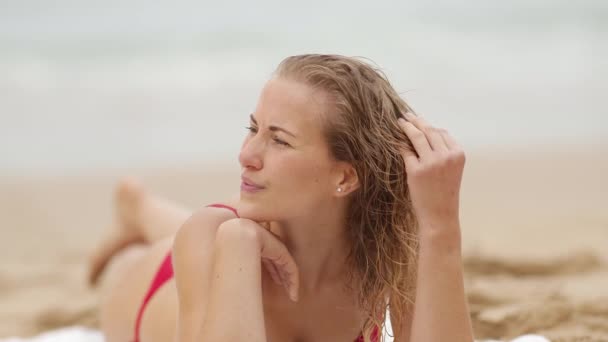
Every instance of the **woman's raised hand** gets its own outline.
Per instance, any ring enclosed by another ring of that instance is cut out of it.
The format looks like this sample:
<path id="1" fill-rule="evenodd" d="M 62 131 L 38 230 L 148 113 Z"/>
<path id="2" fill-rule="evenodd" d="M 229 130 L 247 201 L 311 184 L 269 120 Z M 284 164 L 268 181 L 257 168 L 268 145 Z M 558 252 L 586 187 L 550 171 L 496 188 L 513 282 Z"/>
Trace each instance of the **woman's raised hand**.
<path id="1" fill-rule="evenodd" d="M 445 227 L 458 222 L 459 218 L 459 193 L 465 161 L 465 155 L 462 148 L 446 130 L 434 127 L 427 123 L 423 118 L 407 113 L 404 118 L 400 118 L 398 122 L 413 144 L 415 151 L 405 150 L 403 154 L 410 194 L 415 212 L 421 225 L 426 225 L 425 229 L 433 230 L 437 229 L 441 230 Z"/>

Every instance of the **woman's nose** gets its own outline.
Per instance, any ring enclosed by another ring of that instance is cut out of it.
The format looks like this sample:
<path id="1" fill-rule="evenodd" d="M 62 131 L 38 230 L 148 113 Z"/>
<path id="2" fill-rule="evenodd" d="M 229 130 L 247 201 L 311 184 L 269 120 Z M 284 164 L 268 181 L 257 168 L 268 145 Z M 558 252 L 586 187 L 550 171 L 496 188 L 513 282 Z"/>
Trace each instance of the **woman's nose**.
<path id="1" fill-rule="evenodd" d="M 261 141 L 255 137 L 254 137 L 245 141 L 242 146 L 239 155 L 239 162 L 242 168 L 246 168 L 261 169 L 263 165 L 263 159 L 264 147 L 263 141 Z"/>

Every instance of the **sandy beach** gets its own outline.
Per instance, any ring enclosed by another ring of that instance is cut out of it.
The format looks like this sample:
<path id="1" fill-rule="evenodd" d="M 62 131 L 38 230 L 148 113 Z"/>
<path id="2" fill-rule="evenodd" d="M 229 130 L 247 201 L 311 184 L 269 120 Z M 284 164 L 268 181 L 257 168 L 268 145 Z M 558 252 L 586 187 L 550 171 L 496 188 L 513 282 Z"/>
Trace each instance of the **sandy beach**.
<path id="1" fill-rule="evenodd" d="M 543 334 L 553 341 L 608 341 L 608 179 L 608 146 L 555 147 L 531 150 L 515 148 L 468 152 L 462 191 L 462 223 L 466 286 L 477 338 L 507 339 L 526 333 Z M 239 166 L 210 165 L 186 165 L 180 168 L 112 169 L 50 177 L 3 177 L 0 182 L 0 337 L 33 335 L 45 330 L 72 325 L 96 326 L 98 293 L 85 285 L 86 257 L 112 219 L 112 194 L 115 181 L 126 175 L 138 177 L 151 190 L 193 209 L 237 193 Z"/>

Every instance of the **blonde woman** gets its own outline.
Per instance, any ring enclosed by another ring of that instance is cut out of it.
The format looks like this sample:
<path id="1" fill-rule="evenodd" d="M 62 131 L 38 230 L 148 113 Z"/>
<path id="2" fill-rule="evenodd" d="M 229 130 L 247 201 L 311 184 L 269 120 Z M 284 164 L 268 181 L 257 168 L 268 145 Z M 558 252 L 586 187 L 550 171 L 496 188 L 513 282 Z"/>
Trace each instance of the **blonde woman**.
<path id="1" fill-rule="evenodd" d="M 177 205 L 149 194 L 133 182 L 120 185 L 118 197 L 122 230 L 100 246 L 92 260 L 90 281 L 94 282 L 108 261 L 113 261 L 101 309 L 101 327 L 108 341 L 235 341 L 380 341 L 388 307 L 396 342 L 473 341 L 473 335 L 464 292 L 459 219 L 459 192 L 466 155 L 448 132 L 434 127 L 413 112 L 380 72 L 362 60 L 334 55 L 302 55 L 285 58 L 262 90 L 255 111 L 246 118 L 248 131 L 238 158 L 242 171 L 240 195 L 231 200 L 222 201 L 191 213 Z"/>

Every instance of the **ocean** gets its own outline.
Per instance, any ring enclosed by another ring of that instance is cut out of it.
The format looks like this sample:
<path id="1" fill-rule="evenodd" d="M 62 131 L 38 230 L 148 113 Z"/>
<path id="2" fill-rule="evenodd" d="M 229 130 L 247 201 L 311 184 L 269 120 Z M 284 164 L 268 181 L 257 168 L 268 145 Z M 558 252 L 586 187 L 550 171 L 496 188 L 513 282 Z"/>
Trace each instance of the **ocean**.
<path id="1" fill-rule="evenodd" d="M 131 0 L 101 2 L 2 0 L 0 4 L 0 175 L 64 173 L 142 165 L 167 166 L 194 163 L 236 163 L 239 147 L 261 88 L 279 62 L 288 55 L 304 53 L 335 53 L 369 58 L 382 69 L 411 106 L 433 124 L 447 128 L 467 149 L 520 147 L 608 144 L 608 110 L 604 100 L 608 91 L 608 1 L 517 0 L 513 1 L 317 1 L 203 1 L 155 2 Z"/>

